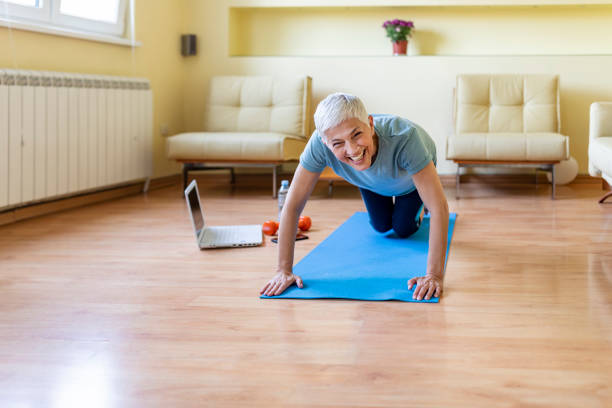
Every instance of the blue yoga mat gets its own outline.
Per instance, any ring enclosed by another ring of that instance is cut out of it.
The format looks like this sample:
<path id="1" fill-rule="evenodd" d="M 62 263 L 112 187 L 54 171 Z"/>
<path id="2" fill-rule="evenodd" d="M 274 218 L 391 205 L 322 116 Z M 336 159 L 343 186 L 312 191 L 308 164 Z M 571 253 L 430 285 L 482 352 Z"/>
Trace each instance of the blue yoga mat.
<path id="1" fill-rule="evenodd" d="M 429 233 L 429 216 L 424 216 L 422 225 L 416 233 L 408 238 L 401 239 L 393 232 L 381 234 L 373 230 L 369 223 L 368 215 L 364 212 L 358 212 L 353 215 L 301 260 L 292 270 L 303 279 L 304 289 L 293 285 L 278 296 L 260 296 L 266 299 L 286 298 L 299 299 L 334 298 L 378 301 L 393 300 L 416 302 L 412 297 L 415 288 L 408 290 L 407 282 L 410 278 L 426 275 Z M 451 213 L 449 219 L 448 243 L 446 255 L 447 260 L 456 217 L 456 213 Z M 438 303 L 438 297 L 420 302 Z"/>

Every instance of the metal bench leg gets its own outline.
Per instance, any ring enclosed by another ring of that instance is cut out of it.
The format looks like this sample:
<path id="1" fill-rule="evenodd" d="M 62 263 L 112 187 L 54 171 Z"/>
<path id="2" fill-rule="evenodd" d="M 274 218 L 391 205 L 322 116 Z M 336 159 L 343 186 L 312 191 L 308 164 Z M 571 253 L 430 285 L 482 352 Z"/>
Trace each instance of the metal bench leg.
<path id="1" fill-rule="evenodd" d="M 550 166 L 551 168 L 551 175 L 552 185 L 551 200 L 554 200 L 555 198 L 555 190 L 556 186 L 555 177 L 555 166 L 554 164 Z"/>
<path id="2" fill-rule="evenodd" d="M 612 191 L 608 193 L 603 196 L 598 202 L 598 203 L 603 204 L 608 198 L 612 197 Z"/>
<path id="3" fill-rule="evenodd" d="M 183 165 L 183 189 L 184 191 L 187 187 L 188 176 L 188 172 L 190 167 L 189 164 L 185 163 Z"/>
<path id="4" fill-rule="evenodd" d="M 277 198 L 277 170 L 278 166 L 274 164 L 273 169 L 273 181 L 272 192 L 273 192 L 272 196 L 273 198 Z"/>
<path id="5" fill-rule="evenodd" d="M 230 184 L 234 185 L 235 183 L 235 172 L 233 167 L 231 167 L 230 170 Z"/>
<path id="6" fill-rule="evenodd" d="M 459 199 L 460 197 L 460 171 L 461 165 L 459 164 L 457 165 L 456 182 L 456 199 Z"/>

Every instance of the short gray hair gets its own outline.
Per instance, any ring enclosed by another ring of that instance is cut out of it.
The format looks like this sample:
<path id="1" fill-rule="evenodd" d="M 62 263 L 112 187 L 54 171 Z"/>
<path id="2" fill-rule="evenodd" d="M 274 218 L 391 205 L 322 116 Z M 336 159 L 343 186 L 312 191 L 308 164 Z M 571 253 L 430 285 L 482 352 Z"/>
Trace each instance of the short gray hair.
<path id="1" fill-rule="evenodd" d="M 350 94 L 337 92 L 329 95 L 319 103 L 314 115 L 315 127 L 322 138 L 327 130 L 336 126 L 348 119 L 356 118 L 367 124 L 369 115 L 362 101 L 356 96 Z"/>

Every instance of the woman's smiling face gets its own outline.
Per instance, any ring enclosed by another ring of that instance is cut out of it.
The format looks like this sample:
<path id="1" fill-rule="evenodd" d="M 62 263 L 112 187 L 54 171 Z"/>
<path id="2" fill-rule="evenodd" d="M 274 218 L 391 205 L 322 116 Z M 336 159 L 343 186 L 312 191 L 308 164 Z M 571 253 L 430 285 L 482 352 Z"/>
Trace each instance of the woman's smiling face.
<path id="1" fill-rule="evenodd" d="M 338 160 L 351 166 L 357 170 L 361 171 L 369 168 L 376 153 L 377 145 L 375 142 L 375 133 L 372 116 L 368 116 L 369 123 L 365 123 L 356 118 L 347 119 L 336 126 L 327 130 L 324 134 L 323 140 Z"/>

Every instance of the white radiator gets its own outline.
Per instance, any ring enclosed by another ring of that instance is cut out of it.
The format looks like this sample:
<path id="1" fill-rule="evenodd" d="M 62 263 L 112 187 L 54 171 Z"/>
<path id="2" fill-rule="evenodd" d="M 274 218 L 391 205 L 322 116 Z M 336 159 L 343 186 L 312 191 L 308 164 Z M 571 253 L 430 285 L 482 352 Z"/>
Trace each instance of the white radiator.
<path id="1" fill-rule="evenodd" d="M 0 210 L 43 200 L 61 197 L 144 179 L 151 176 L 152 160 L 152 95 L 148 80 L 139 78 L 103 76 L 40 71 L 0 70 Z"/>

